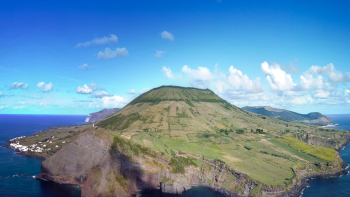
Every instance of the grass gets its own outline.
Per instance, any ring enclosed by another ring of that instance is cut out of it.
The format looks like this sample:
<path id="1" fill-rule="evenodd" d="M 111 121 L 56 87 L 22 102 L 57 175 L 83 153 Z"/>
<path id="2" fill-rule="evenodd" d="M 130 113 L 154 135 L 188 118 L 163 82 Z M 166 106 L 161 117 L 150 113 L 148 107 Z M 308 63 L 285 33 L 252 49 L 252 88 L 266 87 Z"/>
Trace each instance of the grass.
<path id="1" fill-rule="evenodd" d="M 248 175 L 259 183 L 271 185 L 284 185 L 294 174 L 293 167 L 297 165 L 306 168 L 305 162 L 324 163 L 333 160 L 336 152 L 329 149 L 306 144 L 301 141 L 305 141 L 305 133 L 324 138 L 334 138 L 334 146 L 345 141 L 345 137 L 350 136 L 348 131 L 324 131 L 317 127 L 304 124 L 293 123 L 269 117 L 263 118 L 259 115 L 242 110 L 226 102 L 209 90 L 203 90 L 191 88 L 163 87 L 145 93 L 112 116 L 98 123 L 97 135 L 102 127 L 112 135 L 117 137 L 113 146 L 115 151 L 122 151 L 132 156 L 143 155 L 154 156 L 158 153 L 169 159 L 173 158 L 171 165 L 174 172 L 182 173 L 187 164 L 182 158 L 173 156 L 172 152 L 182 152 L 182 157 L 190 154 L 213 161 L 217 159 L 222 161 L 229 167 L 237 171 Z M 196 166 L 201 166 L 207 170 L 212 169 L 201 159 L 191 160 Z M 75 136 L 81 133 L 75 129 L 73 134 L 68 132 L 72 129 L 68 129 L 66 134 L 61 136 L 71 135 Z M 299 137 L 300 141 L 291 137 Z M 45 139 L 43 135 L 40 139 Z"/>
<path id="2" fill-rule="evenodd" d="M 276 139 L 270 139 L 269 141 L 275 145 L 287 151 L 293 155 L 297 156 L 298 157 L 307 161 L 312 162 L 323 163 L 327 161 L 321 158 L 315 157 L 300 151 Z"/>
<path id="3" fill-rule="evenodd" d="M 296 139 L 288 137 L 287 137 L 278 140 L 296 149 L 308 154 L 322 159 L 328 161 L 332 161 L 334 160 L 337 153 L 336 151 L 332 149 L 319 146 L 315 146 L 307 144 Z"/>

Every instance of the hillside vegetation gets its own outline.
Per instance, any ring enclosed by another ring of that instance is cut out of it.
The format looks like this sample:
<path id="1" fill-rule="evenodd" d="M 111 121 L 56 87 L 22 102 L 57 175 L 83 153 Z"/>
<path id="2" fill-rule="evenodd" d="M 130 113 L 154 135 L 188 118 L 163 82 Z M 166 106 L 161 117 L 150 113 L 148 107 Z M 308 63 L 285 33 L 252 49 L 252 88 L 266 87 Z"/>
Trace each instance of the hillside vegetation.
<path id="1" fill-rule="evenodd" d="M 172 152 L 193 155 L 215 161 L 219 160 L 236 170 L 245 174 L 262 183 L 272 185 L 284 185 L 295 173 L 292 169 L 296 163 L 315 163 L 327 165 L 335 159 L 337 152 L 331 149 L 346 141 L 344 136 L 348 132 L 342 131 L 328 130 L 324 132 L 317 127 L 298 123 L 293 123 L 248 112 L 228 103 L 209 90 L 203 90 L 192 88 L 185 88 L 170 86 L 163 86 L 144 93 L 114 115 L 98 123 L 100 127 L 110 130 L 116 136 L 120 136 L 135 143 L 156 151 L 172 159 Z M 308 145 L 306 139 L 307 134 L 311 134 L 323 136 L 332 136 L 338 143 L 329 143 L 328 148 Z M 273 138 L 278 140 L 272 142 Z"/>
<path id="2" fill-rule="evenodd" d="M 194 185 L 202 184 L 225 189 L 225 191 L 245 196 L 277 196 L 291 190 L 304 177 L 316 175 L 339 173 L 344 165 L 336 149 L 342 146 L 350 135 L 348 131 L 331 129 L 295 122 L 291 122 L 246 111 L 228 103 L 209 90 L 171 86 L 163 86 L 151 90 L 141 95 L 116 113 L 94 124 L 66 127 L 59 127 L 37 133 L 33 136 L 20 139 L 20 145 L 38 144 L 46 149 L 41 153 L 31 152 L 25 154 L 48 157 L 42 166 L 41 178 L 79 185 L 82 189 L 82 196 L 129 196 L 143 189 L 159 189 L 167 193 L 180 193 Z M 75 159 L 69 159 L 72 155 Z"/>
<path id="3" fill-rule="evenodd" d="M 242 108 L 243 109 L 254 113 L 259 114 L 266 116 L 278 118 L 289 121 L 293 121 L 302 122 L 310 124 L 319 125 L 321 126 L 326 125 L 332 122 L 332 120 L 324 115 L 318 112 L 313 112 L 306 114 L 301 114 L 287 110 L 274 108 L 267 106 L 257 106 L 253 107 L 247 106 Z"/>

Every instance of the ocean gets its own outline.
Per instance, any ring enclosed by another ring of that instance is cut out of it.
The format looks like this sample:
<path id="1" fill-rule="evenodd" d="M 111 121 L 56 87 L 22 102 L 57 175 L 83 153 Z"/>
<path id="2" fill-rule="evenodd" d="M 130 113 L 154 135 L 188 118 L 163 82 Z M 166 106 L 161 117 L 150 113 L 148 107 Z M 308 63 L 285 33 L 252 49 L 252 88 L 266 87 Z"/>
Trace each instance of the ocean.
<path id="1" fill-rule="evenodd" d="M 304 190 L 302 197 L 341 197 L 350 196 L 350 175 L 345 175 L 340 177 L 335 177 L 323 179 L 314 179 L 309 181 L 309 187 Z M 350 130 L 350 114 L 341 115 L 337 115 L 331 114 L 333 115 L 325 115 L 333 119 L 333 124 L 338 124 L 340 125 L 332 128 L 347 130 Z M 343 149 L 339 151 L 339 154 L 345 163 L 350 164 L 350 144 Z"/>
<path id="2" fill-rule="evenodd" d="M 81 193 L 81 190 L 75 186 L 60 184 L 52 182 L 34 179 L 32 176 L 38 175 L 40 173 L 41 163 L 40 159 L 23 156 L 16 154 L 14 150 L 0 147 L 0 197 L 25 197 L 80 197 Z M 85 124 L 85 120 L 86 116 L 48 115 L 6 115 L 0 114 L 0 146 L 7 145 L 4 141 L 19 136 L 29 136 L 36 132 L 47 129 L 53 126 L 76 125 Z M 12 177 L 18 173 L 19 177 Z M 23 176 L 24 172 L 29 176 Z M 10 175 L 10 179 L 6 177 Z"/>
<path id="3" fill-rule="evenodd" d="M 4 148 L 0 147 L 0 197 L 20 197 L 24 196 L 29 197 L 79 197 L 81 194 L 81 190 L 75 186 L 62 184 L 34 179 L 32 176 L 40 174 L 41 160 L 36 158 L 27 157 L 15 154 L 14 150 Z M 85 124 L 85 120 L 86 116 L 68 115 L 4 115 L 0 114 L 0 146 L 7 145 L 4 141 L 19 136 L 29 136 L 38 131 L 44 130 L 54 126 L 76 125 Z M 335 197 L 350 196 L 350 175 L 345 175 L 341 177 L 309 180 L 309 187 L 304 190 L 302 197 L 311 197 L 330 196 Z M 141 197 L 223 197 L 223 195 L 211 189 L 202 187 L 194 187 L 180 195 L 163 194 L 159 191 L 149 191 L 141 193 Z M 350 130 L 350 115 L 326 115 L 333 119 L 333 123 L 341 125 L 333 128 Z M 346 163 L 350 163 L 350 145 L 343 150 L 340 151 L 340 155 Z M 24 172 L 29 176 L 23 176 Z M 20 177 L 14 177 L 17 173 Z"/>

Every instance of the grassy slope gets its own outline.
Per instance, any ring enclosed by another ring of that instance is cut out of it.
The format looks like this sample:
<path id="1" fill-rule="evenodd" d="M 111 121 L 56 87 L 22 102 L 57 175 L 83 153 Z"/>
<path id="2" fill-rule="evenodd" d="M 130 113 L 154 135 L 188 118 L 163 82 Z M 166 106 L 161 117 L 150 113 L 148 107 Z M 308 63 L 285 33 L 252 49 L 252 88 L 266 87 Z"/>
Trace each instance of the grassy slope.
<path id="1" fill-rule="evenodd" d="M 292 138 L 272 140 L 280 136 L 288 136 L 297 137 L 306 133 L 321 134 L 317 127 L 303 124 L 288 122 L 251 113 L 230 105 L 209 90 L 202 90 L 190 88 L 162 87 L 143 94 L 114 115 L 100 122 L 99 126 L 110 130 L 116 136 L 120 136 L 171 157 L 171 151 L 188 153 L 214 160 L 220 159 L 233 168 L 248 175 L 256 180 L 269 185 L 282 185 L 293 176 L 292 166 L 298 163 L 320 163 L 329 161 L 337 154 L 329 149 L 320 149 L 315 146 L 309 146 L 305 148 L 304 144 L 297 140 L 293 142 Z M 324 132 L 323 136 L 332 135 L 341 138 L 342 133 Z M 263 129 L 263 134 L 256 133 L 256 129 Z M 322 157 L 321 152 L 326 152 L 328 156 Z"/>
<path id="2" fill-rule="evenodd" d="M 302 121 L 307 120 L 312 121 L 310 120 L 315 120 L 321 117 L 326 117 L 320 113 L 316 112 L 311 113 L 307 114 L 301 114 L 294 112 L 286 110 L 280 111 L 269 111 L 262 107 L 260 108 L 258 108 L 246 106 L 247 107 L 243 107 L 242 109 L 255 113 L 267 116 L 274 117 L 278 116 L 283 119 L 285 120 L 292 121 Z"/>

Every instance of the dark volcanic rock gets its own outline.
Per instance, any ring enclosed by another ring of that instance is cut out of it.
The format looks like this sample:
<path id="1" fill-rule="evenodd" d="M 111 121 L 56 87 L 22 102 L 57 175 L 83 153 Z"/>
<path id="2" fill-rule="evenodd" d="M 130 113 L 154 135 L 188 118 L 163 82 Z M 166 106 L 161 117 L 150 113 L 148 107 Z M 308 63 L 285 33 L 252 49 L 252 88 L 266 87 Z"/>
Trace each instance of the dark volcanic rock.
<path id="1" fill-rule="evenodd" d="M 109 109 L 104 109 L 98 112 L 92 113 L 89 114 L 86 119 L 85 122 L 90 122 L 90 123 L 98 121 L 103 119 L 115 113 L 121 109 L 118 108 L 113 108 Z"/>

